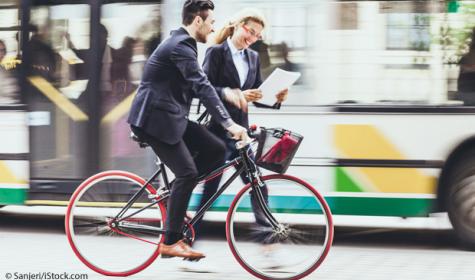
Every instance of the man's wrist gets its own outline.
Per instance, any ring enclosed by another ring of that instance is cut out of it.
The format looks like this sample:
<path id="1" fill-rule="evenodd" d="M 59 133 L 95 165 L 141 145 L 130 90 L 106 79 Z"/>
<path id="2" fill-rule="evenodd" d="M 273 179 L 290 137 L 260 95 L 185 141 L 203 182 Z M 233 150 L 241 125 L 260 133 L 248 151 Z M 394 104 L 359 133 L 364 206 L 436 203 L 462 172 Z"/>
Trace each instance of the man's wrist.
<path id="1" fill-rule="evenodd" d="M 222 90 L 223 97 L 227 97 L 225 96 L 232 93 L 232 92 L 231 88 L 227 87 L 224 87 Z"/>
<path id="2" fill-rule="evenodd" d="M 236 124 L 235 123 L 230 117 L 229 119 L 227 119 L 222 122 L 222 126 L 226 129 Z"/>

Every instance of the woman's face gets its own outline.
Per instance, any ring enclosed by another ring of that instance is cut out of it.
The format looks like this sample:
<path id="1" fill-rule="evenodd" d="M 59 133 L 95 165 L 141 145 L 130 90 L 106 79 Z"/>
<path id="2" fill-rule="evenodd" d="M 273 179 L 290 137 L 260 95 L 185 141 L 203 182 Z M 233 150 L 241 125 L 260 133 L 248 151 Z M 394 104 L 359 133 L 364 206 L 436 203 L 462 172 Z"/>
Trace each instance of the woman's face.
<path id="1" fill-rule="evenodd" d="M 238 49 L 245 49 L 257 41 L 261 39 L 261 35 L 263 30 L 263 26 L 261 24 L 251 20 L 246 23 L 242 23 L 238 25 L 236 31 L 233 35 L 233 41 Z"/>

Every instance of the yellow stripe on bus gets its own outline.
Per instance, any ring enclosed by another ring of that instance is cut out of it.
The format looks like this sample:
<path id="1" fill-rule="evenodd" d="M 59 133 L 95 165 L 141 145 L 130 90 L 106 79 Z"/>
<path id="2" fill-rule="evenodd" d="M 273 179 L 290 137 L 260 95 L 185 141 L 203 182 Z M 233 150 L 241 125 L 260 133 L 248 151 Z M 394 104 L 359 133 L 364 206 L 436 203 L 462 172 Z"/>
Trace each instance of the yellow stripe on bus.
<path id="1" fill-rule="evenodd" d="M 75 121 L 86 121 L 90 118 L 82 111 L 55 88 L 46 80 L 44 78 L 37 76 L 27 78 L 31 83 L 42 93 L 62 110 L 66 114 L 70 117 Z"/>
<path id="2" fill-rule="evenodd" d="M 2 161 L 0 161 L 0 183 L 5 184 L 26 184 L 27 182 L 16 177 L 14 173 L 12 172 L 11 171 L 7 164 Z"/>
<path id="3" fill-rule="evenodd" d="M 334 125 L 334 140 L 335 146 L 342 157 L 353 159 L 381 159 L 402 160 L 406 159 L 393 143 L 388 139 L 376 128 L 370 125 Z M 365 188 L 365 184 L 361 183 L 361 188 L 366 191 L 372 191 L 373 186 L 378 191 L 388 193 L 410 193 L 431 194 L 435 192 L 435 178 L 431 176 L 426 175 L 418 169 L 414 168 L 361 168 L 351 168 L 352 172 L 357 172 L 359 176 L 364 177 L 364 181 L 368 181 L 372 184 L 369 189 Z"/>
<path id="4" fill-rule="evenodd" d="M 134 91 L 126 98 L 122 101 L 113 109 L 102 118 L 101 123 L 102 124 L 109 124 L 114 123 L 118 120 L 129 111 L 130 108 L 134 97 L 136 93 L 136 91 Z"/>
<path id="5" fill-rule="evenodd" d="M 63 201 L 45 200 L 26 200 L 25 203 L 25 205 L 39 205 L 58 206 L 67 206 L 69 202 L 70 201 Z"/>

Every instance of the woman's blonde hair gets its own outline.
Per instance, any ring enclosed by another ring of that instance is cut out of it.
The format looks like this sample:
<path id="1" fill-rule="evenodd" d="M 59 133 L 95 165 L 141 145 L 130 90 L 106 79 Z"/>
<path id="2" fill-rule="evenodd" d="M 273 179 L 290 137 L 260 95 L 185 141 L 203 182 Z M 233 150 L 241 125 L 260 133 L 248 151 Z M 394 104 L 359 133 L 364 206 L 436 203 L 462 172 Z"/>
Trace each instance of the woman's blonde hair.
<path id="1" fill-rule="evenodd" d="M 258 10 L 250 8 L 247 8 L 242 10 L 235 14 L 227 24 L 217 32 L 215 39 L 215 44 L 220 44 L 224 42 L 227 38 L 232 36 L 236 27 L 241 23 L 246 24 L 250 21 L 253 21 L 259 24 L 264 28 L 266 23 L 265 18 L 262 13 Z"/>

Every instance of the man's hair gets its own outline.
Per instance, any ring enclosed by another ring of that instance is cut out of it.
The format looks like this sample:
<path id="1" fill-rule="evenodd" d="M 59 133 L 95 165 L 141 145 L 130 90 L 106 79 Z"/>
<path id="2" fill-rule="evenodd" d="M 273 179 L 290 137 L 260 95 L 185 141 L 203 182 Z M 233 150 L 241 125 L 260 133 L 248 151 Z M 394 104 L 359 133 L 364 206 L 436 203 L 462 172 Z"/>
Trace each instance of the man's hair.
<path id="1" fill-rule="evenodd" d="M 182 14 L 182 24 L 186 26 L 191 24 L 195 18 L 196 16 L 200 16 L 205 21 L 208 16 L 208 10 L 214 10 L 214 3 L 210 0 L 186 0 L 183 7 Z"/>

